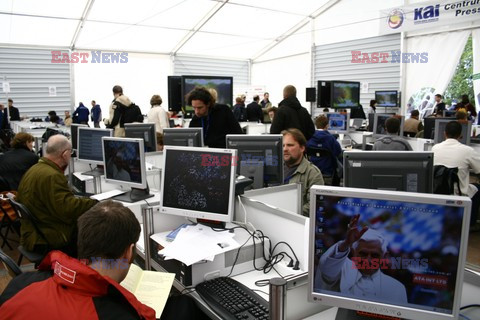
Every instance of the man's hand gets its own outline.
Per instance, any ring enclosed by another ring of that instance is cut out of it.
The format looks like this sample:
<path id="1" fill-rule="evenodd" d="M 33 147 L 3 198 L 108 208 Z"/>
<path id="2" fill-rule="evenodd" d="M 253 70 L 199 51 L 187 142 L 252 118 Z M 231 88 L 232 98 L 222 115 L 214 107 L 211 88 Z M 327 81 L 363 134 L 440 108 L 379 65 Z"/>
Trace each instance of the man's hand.
<path id="1" fill-rule="evenodd" d="M 359 240 L 362 236 L 368 229 L 368 227 L 364 227 L 360 230 L 358 230 L 358 221 L 360 216 L 359 214 L 352 217 L 347 227 L 348 228 L 347 233 L 345 240 L 340 243 L 338 247 L 339 252 L 344 252 L 348 250 L 353 243 Z"/>

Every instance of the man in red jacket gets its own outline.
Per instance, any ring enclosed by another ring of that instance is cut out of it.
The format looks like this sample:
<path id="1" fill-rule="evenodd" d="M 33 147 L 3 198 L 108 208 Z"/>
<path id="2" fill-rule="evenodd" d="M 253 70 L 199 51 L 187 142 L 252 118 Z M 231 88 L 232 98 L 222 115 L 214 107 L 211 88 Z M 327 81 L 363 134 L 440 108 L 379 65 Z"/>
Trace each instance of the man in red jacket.
<path id="1" fill-rule="evenodd" d="M 106 201 L 97 204 L 81 216 L 78 220 L 78 248 L 79 260 L 70 257 L 59 251 L 52 251 L 41 263 L 37 272 L 24 273 L 13 279 L 0 297 L 0 319 L 24 319 L 32 317 L 38 319 L 155 319 L 155 311 L 137 300 L 134 295 L 125 289 L 119 284 L 126 276 L 134 255 L 135 246 L 140 234 L 140 225 L 131 210 L 116 202 Z M 111 263 L 98 263 L 100 259 Z"/>

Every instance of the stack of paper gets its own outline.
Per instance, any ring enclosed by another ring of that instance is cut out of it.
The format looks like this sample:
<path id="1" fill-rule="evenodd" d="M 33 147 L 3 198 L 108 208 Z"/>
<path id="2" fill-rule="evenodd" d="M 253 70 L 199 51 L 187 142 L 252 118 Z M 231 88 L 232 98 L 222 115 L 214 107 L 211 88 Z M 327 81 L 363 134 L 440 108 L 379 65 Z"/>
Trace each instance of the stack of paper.
<path id="1" fill-rule="evenodd" d="M 167 259 L 175 259 L 182 262 L 188 266 L 200 261 L 205 260 L 213 261 L 215 255 L 238 248 L 240 245 L 233 238 L 235 234 L 228 231 L 224 231 L 218 232 L 214 231 L 209 227 L 199 224 L 182 228 L 178 233 L 174 241 L 166 247 L 158 252 Z"/>

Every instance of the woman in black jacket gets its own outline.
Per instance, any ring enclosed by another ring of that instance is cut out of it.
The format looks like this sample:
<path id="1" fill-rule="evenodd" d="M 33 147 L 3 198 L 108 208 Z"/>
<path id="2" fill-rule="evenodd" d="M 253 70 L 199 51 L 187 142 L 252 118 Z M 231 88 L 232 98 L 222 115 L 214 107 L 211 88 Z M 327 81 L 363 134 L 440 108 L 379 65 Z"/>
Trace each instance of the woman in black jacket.
<path id="1" fill-rule="evenodd" d="M 33 147 L 34 137 L 30 134 L 21 132 L 15 135 L 11 143 L 12 149 L 8 151 L 0 156 L 0 176 L 3 183 L 1 189 L 6 189 L 1 191 L 17 190 L 21 179 L 26 171 L 32 166 L 38 162 L 38 156 L 32 152 Z"/>

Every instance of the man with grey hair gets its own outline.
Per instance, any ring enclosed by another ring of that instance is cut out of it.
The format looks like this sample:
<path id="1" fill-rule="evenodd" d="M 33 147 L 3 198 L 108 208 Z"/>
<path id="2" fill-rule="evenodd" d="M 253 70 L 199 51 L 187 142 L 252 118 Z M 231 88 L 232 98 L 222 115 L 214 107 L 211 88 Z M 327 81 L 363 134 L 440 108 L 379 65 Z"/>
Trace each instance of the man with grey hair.
<path id="1" fill-rule="evenodd" d="M 76 198 L 68 185 L 64 172 L 70 161 L 72 149 L 72 145 L 65 136 L 59 134 L 50 137 L 47 142 L 46 155 L 27 171 L 21 180 L 18 190 L 17 201 L 25 205 L 38 220 L 37 226 L 47 238 L 48 244 L 37 233 L 29 220 L 22 221 L 20 243 L 25 249 L 43 254 L 53 249 L 63 250 L 72 255 L 75 255 L 75 238 L 77 218 L 98 202 L 88 198 Z"/>
<path id="2" fill-rule="evenodd" d="M 388 244 L 383 234 L 376 230 L 365 227 L 358 229 L 358 222 L 360 215 L 355 215 L 350 221 L 345 239 L 338 242 L 329 248 L 321 257 L 315 276 L 315 287 L 327 290 L 335 291 L 344 293 L 354 297 L 363 298 L 369 298 L 388 303 L 407 303 L 407 296 L 405 286 L 397 280 L 392 277 L 385 274 L 380 270 L 381 263 L 385 256 Z M 349 256 L 351 250 L 351 260 Z"/>

